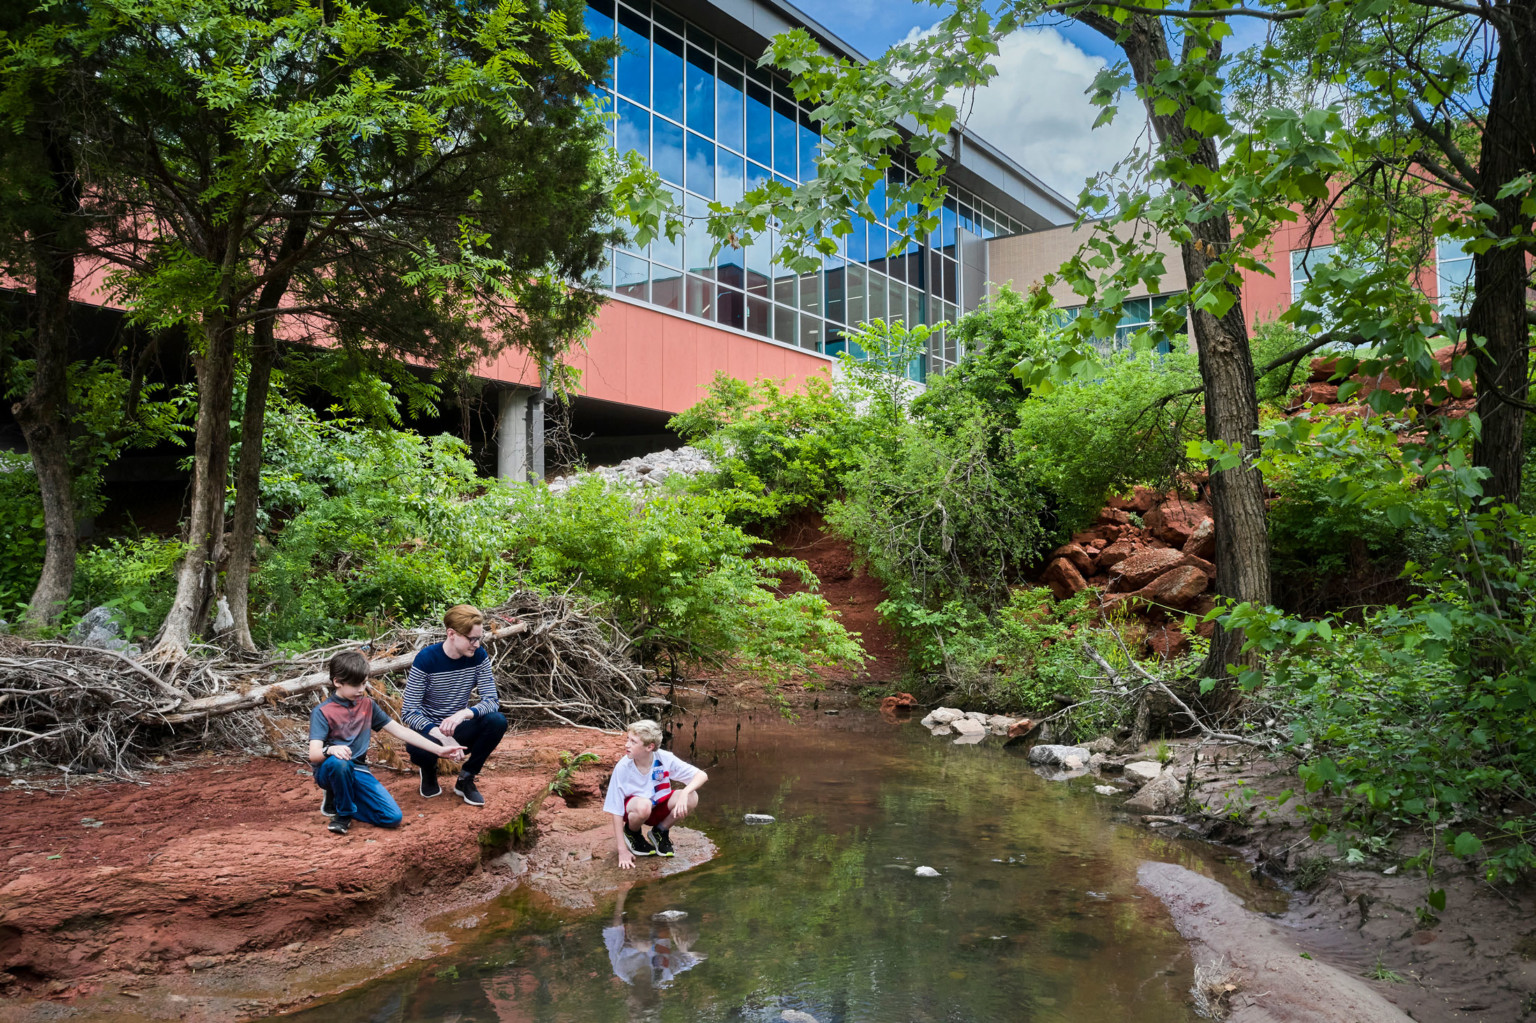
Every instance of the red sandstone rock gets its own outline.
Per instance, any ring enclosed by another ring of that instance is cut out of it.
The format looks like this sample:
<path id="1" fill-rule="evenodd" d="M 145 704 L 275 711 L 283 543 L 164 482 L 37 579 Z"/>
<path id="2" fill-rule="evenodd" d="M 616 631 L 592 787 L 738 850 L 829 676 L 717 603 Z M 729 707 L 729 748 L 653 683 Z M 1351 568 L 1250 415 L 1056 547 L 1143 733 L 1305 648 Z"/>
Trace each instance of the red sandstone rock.
<path id="1" fill-rule="evenodd" d="M 1096 538 L 1089 541 L 1086 546 L 1094 552 L 1102 551 L 1105 547 L 1109 545 L 1109 541 L 1103 538 Z"/>
<path id="2" fill-rule="evenodd" d="M 1063 557 L 1070 561 L 1083 576 L 1091 575 L 1094 567 L 1093 559 L 1084 547 L 1076 543 L 1068 543 L 1058 548 L 1051 553 L 1052 558 Z"/>
<path id="3" fill-rule="evenodd" d="M 1110 569 L 1134 555 L 1144 548 L 1134 542 L 1126 539 L 1119 539 L 1101 551 L 1095 563 L 1100 570 Z"/>
<path id="4" fill-rule="evenodd" d="M 1008 730 L 1008 737 L 1011 739 L 1027 735 L 1035 729 L 1035 724 L 1033 720 L 1028 718 L 1021 718 L 1010 726 Z"/>
<path id="5" fill-rule="evenodd" d="M 1128 593 L 1140 589 L 1161 575 L 1183 564 L 1187 558 L 1182 552 L 1171 548 L 1142 549 L 1114 566 L 1111 575 L 1111 592 Z"/>
<path id="6" fill-rule="evenodd" d="M 1204 573 L 1210 579 L 1216 578 L 1216 569 L 1214 564 L 1200 557 L 1185 552 L 1182 564 L 1194 566 Z"/>
<path id="7" fill-rule="evenodd" d="M 1300 401 L 1307 404 L 1335 404 L 1338 400 L 1338 384 L 1310 383 L 1301 388 Z"/>
<path id="8" fill-rule="evenodd" d="M 1129 513 L 1119 509 L 1110 507 L 1102 509 L 1095 521 L 1095 525 L 1102 526 L 1129 525 L 1130 521 Z"/>
<path id="9" fill-rule="evenodd" d="M 1147 636 L 1147 646 L 1154 655 L 1165 661 L 1182 655 L 1188 651 L 1190 646 L 1189 637 L 1177 626 L 1170 624 L 1151 629 Z"/>
<path id="10" fill-rule="evenodd" d="M 1182 547 L 1203 519 L 1212 517 L 1212 508 L 1203 501 L 1188 501 L 1174 496 L 1143 516 L 1146 527 L 1156 537 L 1173 546 Z"/>
<path id="11" fill-rule="evenodd" d="M 1161 499 L 1161 495 L 1150 488 L 1138 485 L 1129 497 L 1111 497 L 1108 503 L 1111 508 L 1143 514 L 1151 510 Z"/>
<path id="12" fill-rule="evenodd" d="M 1176 607 L 1186 607 L 1207 590 L 1210 580 L 1199 568 L 1192 565 L 1182 565 L 1162 574 L 1136 592 L 1138 595 L 1154 603 Z"/>
<path id="13" fill-rule="evenodd" d="M 1208 518 L 1201 521 L 1190 535 L 1183 547 L 1184 553 L 1203 559 L 1210 559 L 1215 554 L 1215 528 L 1213 519 Z"/>
<path id="14" fill-rule="evenodd" d="M 1065 599 L 1087 588 L 1087 583 L 1072 562 L 1066 558 L 1056 558 L 1047 567 L 1041 578 L 1042 582 L 1049 587 L 1056 599 Z"/>
<path id="15" fill-rule="evenodd" d="M 880 709 L 883 714 L 912 709 L 917 704 L 915 699 L 910 693 L 901 693 L 896 695 L 888 696 L 881 701 Z"/>

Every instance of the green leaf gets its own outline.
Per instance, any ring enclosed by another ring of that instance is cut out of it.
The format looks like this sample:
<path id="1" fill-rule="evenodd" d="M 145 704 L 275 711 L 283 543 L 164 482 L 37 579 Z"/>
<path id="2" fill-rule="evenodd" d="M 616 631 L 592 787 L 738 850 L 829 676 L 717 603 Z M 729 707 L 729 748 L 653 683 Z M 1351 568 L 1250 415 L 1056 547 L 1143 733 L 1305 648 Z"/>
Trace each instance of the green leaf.
<path id="1" fill-rule="evenodd" d="M 1446 894 L 1444 889 L 1437 889 L 1429 892 L 1426 896 L 1426 901 L 1432 909 L 1438 912 L 1443 912 L 1446 905 Z"/>
<path id="2" fill-rule="evenodd" d="M 1441 613 L 1432 611 L 1425 616 L 1424 621 L 1429 629 L 1442 639 L 1449 641 L 1453 638 L 1453 628 L 1449 620 Z"/>
<path id="3" fill-rule="evenodd" d="M 1477 855 L 1483 848 L 1483 842 L 1469 832 L 1460 832 L 1452 843 L 1452 853 L 1464 859 Z"/>

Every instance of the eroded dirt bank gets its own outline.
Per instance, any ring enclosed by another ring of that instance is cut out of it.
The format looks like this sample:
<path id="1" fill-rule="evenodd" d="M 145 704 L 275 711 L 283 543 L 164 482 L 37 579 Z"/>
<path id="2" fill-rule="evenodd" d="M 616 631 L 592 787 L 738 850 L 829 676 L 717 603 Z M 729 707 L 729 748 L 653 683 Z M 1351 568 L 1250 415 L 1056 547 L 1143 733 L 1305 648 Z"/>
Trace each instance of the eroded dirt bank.
<path id="1" fill-rule="evenodd" d="M 0 967 L 5 973 L 3 1019 L 230 1019 L 254 1016 L 345 988 L 416 959 L 438 953 L 479 923 L 471 910 L 520 881 L 563 906 L 584 907 L 621 883 L 598 787 L 623 751 L 621 738 L 587 730 L 545 729 L 510 734 L 481 777 L 487 807 L 474 809 L 447 794 L 428 801 L 418 795 L 413 774 L 377 772 L 405 811 L 401 829 L 389 831 L 358 825 L 345 838 L 328 834 L 319 811 L 320 794 L 303 766 L 273 759 L 210 755 L 172 770 L 147 774 L 141 784 L 90 781 L 40 788 L 39 778 L 0 790 L 0 852 L 5 868 L 0 890 Z M 561 751 L 598 753 L 599 762 L 578 772 L 570 795 L 545 799 L 536 816 L 538 842 L 532 852 L 488 854 L 479 839 L 484 829 L 504 824 L 540 793 L 557 769 Z M 679 828 L 676 860 L 645 863 L 641 872 L 681 870 L 714 854 L 707 838 Z"/>

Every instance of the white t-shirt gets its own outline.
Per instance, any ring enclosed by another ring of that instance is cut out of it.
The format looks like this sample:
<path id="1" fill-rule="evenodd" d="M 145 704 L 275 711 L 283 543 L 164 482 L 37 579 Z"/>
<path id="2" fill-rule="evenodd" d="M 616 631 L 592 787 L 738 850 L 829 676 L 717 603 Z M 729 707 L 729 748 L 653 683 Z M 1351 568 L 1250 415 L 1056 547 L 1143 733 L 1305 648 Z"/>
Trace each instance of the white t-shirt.
<path id="1" fill-rule="evenodd" d="M 636 795 L 644 795 L 655 803 L 671 795 L 673 779 L 686 785 L 697 773 L 697 769 L 668 751 L 659 749 L 654 752 L 649 776 L 642 772 L 629 756 L 622 758 L 615 768 L 608 787 L 603 808 L 606 813 L 623 816 L 628 799 Z"/>

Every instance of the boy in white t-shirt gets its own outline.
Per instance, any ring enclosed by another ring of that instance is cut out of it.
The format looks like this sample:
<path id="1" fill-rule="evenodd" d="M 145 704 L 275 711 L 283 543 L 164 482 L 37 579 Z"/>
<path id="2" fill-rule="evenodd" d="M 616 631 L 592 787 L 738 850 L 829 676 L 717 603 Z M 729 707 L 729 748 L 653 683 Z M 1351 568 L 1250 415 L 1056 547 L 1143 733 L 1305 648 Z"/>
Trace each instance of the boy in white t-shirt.
<path id="1" fill-rule="evenodd" d="M 639 720 L 628 726 L 625 743 L 626 755 L 616 766 L 607 789 L 604 810 L 613 816 L 620 869 L 633 869 L 635 856 L 674 856 L 669 833 L 671 826 L 694 810 L 698 802 L 697 790 L 709 779 L 704 772 L 659 747 L 663 737 L 660 725 L 653 720 Z M 651 841 L 647 840 L 642 830 L 645 825 L 651 826 Z M 683 789 L 673 790 L 672 781 L 683 783 Z"/>

